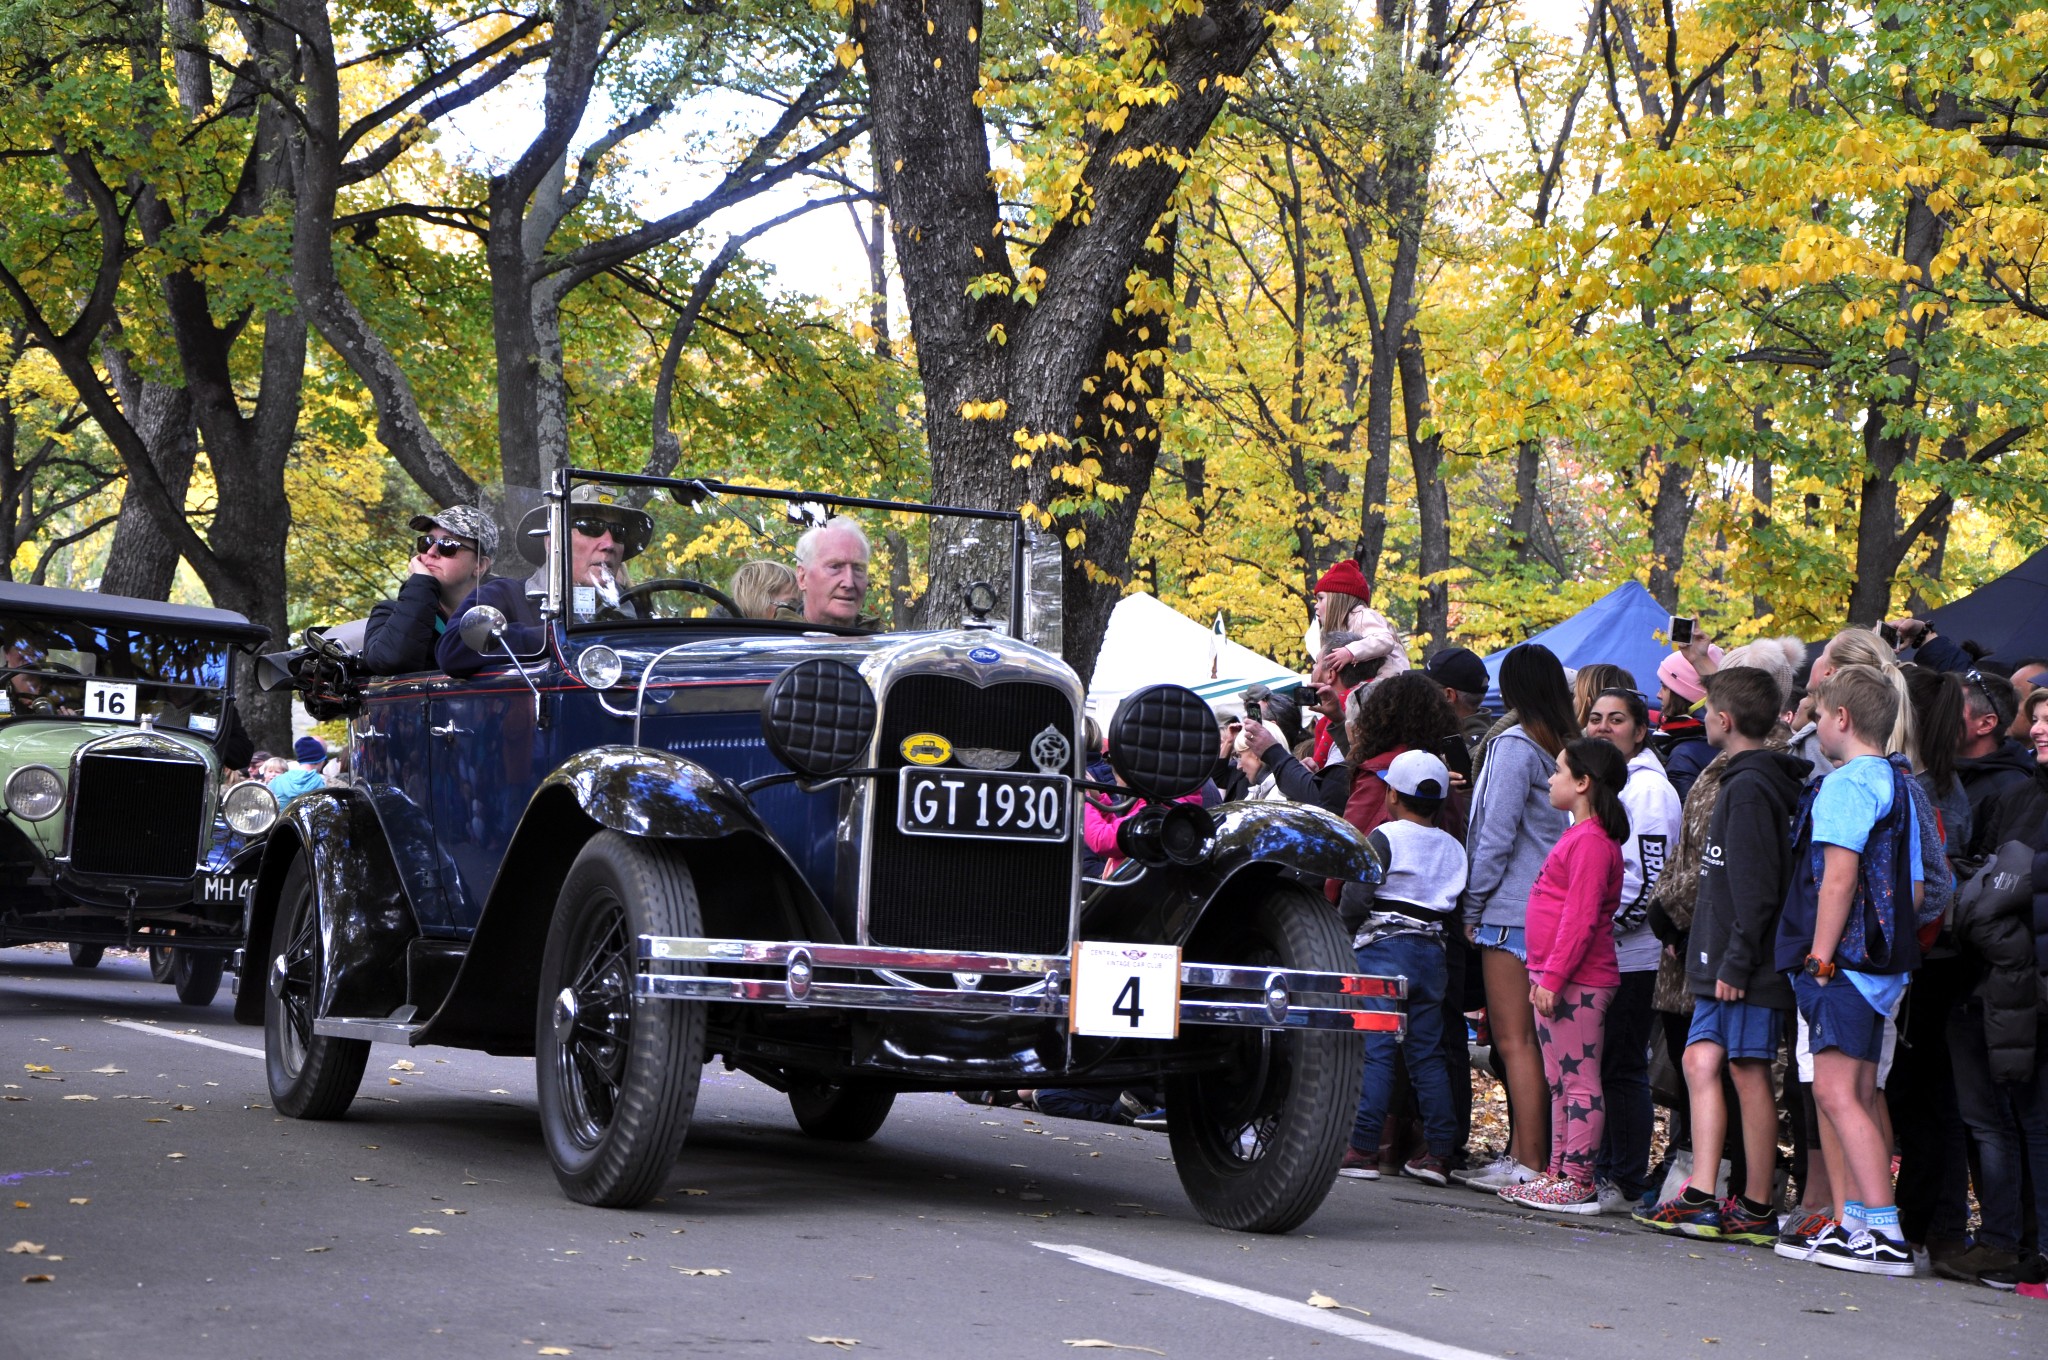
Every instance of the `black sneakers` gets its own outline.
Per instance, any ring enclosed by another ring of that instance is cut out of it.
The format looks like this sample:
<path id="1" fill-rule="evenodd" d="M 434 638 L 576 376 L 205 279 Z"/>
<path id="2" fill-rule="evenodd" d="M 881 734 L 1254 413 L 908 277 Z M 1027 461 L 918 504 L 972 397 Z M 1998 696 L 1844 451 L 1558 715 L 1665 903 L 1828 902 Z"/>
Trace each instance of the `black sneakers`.
<path id="1" fill-rule="evenodd" d="M 1916 1272 L 1910 1249 L 1903 1243 L 1866 1229 L 1849 1235 L 1837 1228 L 1820 1235 L 1813 1243 L 1811 1259 L 1816 1263 L 1853 1272 L 1883 1276 L 1910 1277 Z"/>
<path id="2" fill-rule="evenodd" d="M 2048 1282 L 2048 1257 L 2038 1253 L 2028 1257 L 2022 1257 L 2014 1267 L 1982 1271 L 1977 1278 L 1980 1283 L 1995 1290 L 2014 1292 L 2020 1284 L 2040 1285 Z"/>

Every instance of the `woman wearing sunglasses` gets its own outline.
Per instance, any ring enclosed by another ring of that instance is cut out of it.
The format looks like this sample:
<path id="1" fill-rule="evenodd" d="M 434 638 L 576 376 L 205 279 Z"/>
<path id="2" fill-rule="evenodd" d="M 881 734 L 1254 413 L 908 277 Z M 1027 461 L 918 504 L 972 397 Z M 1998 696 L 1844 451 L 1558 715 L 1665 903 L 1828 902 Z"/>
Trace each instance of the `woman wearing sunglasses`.
<path id="1" fill-rule="evenodd" d="M 473 506 L 461 505 L 413 518 L 409 525 L 418 533 L 407 577 L 396 597 L 373 606 L 363 633 L 362 665 L 372 674 L 388 675 L 435 669 L 435 647 L 461 602 L 485 581 L 497 546 L 497 525 L 487 513 Z"/>

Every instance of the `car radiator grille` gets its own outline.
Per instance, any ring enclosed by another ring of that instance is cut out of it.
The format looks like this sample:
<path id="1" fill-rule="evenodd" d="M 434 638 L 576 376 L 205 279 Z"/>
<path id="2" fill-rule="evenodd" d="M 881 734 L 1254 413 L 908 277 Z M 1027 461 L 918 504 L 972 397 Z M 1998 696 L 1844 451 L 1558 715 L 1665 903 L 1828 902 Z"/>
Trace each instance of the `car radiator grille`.
<path id="1" fill-rule="evenodd" d="M 1075 861 L 1071 843 L 1057 844 L 903 836 L 896 830 L 896 787 L 892 780 L 878 779 L 870 861 L 869 936 L 872 943 L 910 948 L 1060 953 L 1066 951 Z M 980 686 L 945 675 L 910 675 L 896 681 L 884 698 L 879 762 L 884 768 L 903 769 L 901 742 L 917 732 L 943 735 L 954 747 L 988 747 L 1020 752 L 1014 769 L 1035 770 L 1028 753 L 1032 739 L 1050 725 L 1072 740 L 1076 724 L 1072 701 L 1062 689 L 1030 681 Z M 1078 751 L 1065 774 L 1079 776 Z"/>
<path id="2" fill-rule="evenodd" d="M 70 820 L 71 868 L 82 873 L 163 878 L 188 878 L 194 874 L 207 780 L 207 767 L 195 761 L 178 761 L 117 755 L 86 755 L 80 759 Z"/>

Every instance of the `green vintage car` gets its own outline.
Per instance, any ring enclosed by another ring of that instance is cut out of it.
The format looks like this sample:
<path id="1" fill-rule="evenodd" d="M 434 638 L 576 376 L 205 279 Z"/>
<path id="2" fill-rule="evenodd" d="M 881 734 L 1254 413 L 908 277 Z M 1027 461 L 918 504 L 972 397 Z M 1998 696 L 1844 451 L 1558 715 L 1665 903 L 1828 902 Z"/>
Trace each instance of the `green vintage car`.
<path id="1" fill-rule="evenodd" d="M 264 642 L 269 631 L 230 611 L 0 582 L 0 899 L 0 943 L 65 942 L 75 966 L 96 967 L 107 946 L 150 947 L 154 972 L 192 1005 L 212 1001 L 229 954 L 244 941 L 244 906 L 263 838 L 278 815 L 275 799 L 259 781 L 227 782 L 222 771 L 244 768 L 252 754 L 233 702 L 233 652 Z"/>

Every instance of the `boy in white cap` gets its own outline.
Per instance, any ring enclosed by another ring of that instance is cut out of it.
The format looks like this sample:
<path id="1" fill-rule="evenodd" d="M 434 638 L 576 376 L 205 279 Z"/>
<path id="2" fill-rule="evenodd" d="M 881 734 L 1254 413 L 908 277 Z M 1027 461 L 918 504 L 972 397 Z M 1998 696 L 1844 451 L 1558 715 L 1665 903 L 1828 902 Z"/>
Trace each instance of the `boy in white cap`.
<path id="1" fill-rule="evenodd" d="M 1384 773 L 1387 819 L 1368 836 L 1368 846 L 1383 871 L 1380 884 L 1345 883 L 1339 904 L 1344 921 L 1352 931 L 1359 972 L 1408 978 L 1406 1042 L 1383 1033 L 1367 1033 L 1362 1092 L 1340 1175 L 1362 1179 L 1379 1179 L 1378 1148 L 1393 1093 L 1397 1042 L 1401 1042 L 1424 1127 L 1427 1151 L 1404 1165 L 1405 1174 L 1436 1185 L 1447 1184 L 1446 1158 L 1451 1154 L 1456 1134 L 1447 1065 L 1443 1057 L 1442 1009 L 1447 980 L 1444 930 L 1454 915 L 1467 878 L 1466 853 L 1457 839 L 1437 824 L 1451 787 L 1448 769 L 1434 753 L 1411 749 L 1397 756 Z"/>

